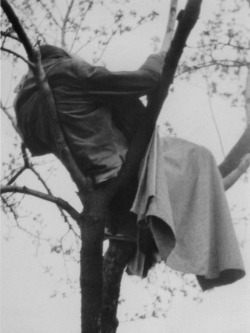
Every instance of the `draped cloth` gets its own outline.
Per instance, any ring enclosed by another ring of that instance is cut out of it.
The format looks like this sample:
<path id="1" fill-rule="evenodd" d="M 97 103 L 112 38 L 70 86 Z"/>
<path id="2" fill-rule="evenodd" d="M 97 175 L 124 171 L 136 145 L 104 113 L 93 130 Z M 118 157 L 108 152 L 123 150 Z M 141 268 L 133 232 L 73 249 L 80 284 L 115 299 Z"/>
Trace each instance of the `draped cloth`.
<path id="1" fill-rule="evenodd" d="M 144 159 L 141 166 L 138 190 L 131 211 L 136 214 L 138 223 L 141 228 L 150 228 L 152 234 L 162 260 L 166 260 L 167 265 L 173 269 L 186 273 L 195 274 L 203 290 L 226 284 L 232 283 L 241 278 L 245 275 L 244 267 L 225 195 L 221 177 L 212 154 L 205 148 L 179 138 L 162 136 L 157 128 L 154 133 Z M 143 275 L 146 256 L 139 250 L 128 266 L 129 274 Z"/>

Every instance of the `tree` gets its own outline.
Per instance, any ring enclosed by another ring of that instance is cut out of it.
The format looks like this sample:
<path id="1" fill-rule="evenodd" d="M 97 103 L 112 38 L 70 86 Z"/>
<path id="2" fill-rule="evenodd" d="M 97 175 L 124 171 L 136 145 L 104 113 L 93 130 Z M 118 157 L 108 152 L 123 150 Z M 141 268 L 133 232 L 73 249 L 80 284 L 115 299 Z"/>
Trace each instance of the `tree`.
<path id="1" fill-rule="evenodd" d="M 84 215 L 80 214 L 66 202 L 48 195 L 42 195 L 26 188 L 22 188 L 6 186 L 2 188 L 2 193 L 10 191 L 26 193 L 39 196 L 55 202 L 61 208 L 67 211 L 77 222 L 80 227 L 82 243 L 81 258 L 81 267 L 89 267 L 82 276 L 82 312 L 83 322 L 82 331 L 96 332 L 98 320 L 100 313 L 101 301 L 100 297 L 102 288 L 102 267 L 101 263 L 102 243 L 104 228 L 104 217 L 108 202 L 112 197 L 119 186 L 129 183 L 131 173 L 137 169 L 155 123 L 158 113 L 166 96 L 166 92 L 172 81 L 186 39 L 198 15 L 199 5 L 199 1 L 189 1 L 187 5 L 185 13 L 181 15 L 179 25 L 171 47 L 166 59 L 166 64 L 163 72 L 162 87 L 154 97 L 148 107 L 148 117 L 142 127 L 138 131 L 137 136 L 133 144 L 126 164 L 116 183 L 112 187 L 104 188 L 97 192 L 93 190 L 92 184 L 89 179 L 83 177 L 76 168 L 61 134 L 60 129 L 57 125 L 55 105 L 53 107 L 53 97 L 50 93 L 50 89 L 40 82 L 41 89 L 43 89 L 46 97 L 47 106 L 51 111 L 55 118 L 51 120 L 56 136 L 55 154 L 63 163 L 69 171 L 78 188 L 79 196 L 84 207 Z M 243 136 L 239 144 L 231 152 L 226 162 L 222 164 L 221 169 L 224 174 L 233 168 L 240 157 L 248 150 L 249 128 Z M 42 69 L 39 65 L 39 56 L 23 33 L 20 37 L 21 27 L 19 26 L 14 30 L 18 33 L 20 40 L 25 44 L 30 61 L 38 64 L 34 68 L 37 72 L 38 80 L 41 81 Z M 114 250 L 114 256 L 121 265 L 119 274 L 119 278 L 130 251 L 124 244 L 115 243 Z M 24 159 L 27 165 L 27 153 L 23 150 Z M 9 19 L 11 22 L 16 21 L 11 13 Z M 11 178 L 11 184 L 16 178 L 16 172 Z M 188 22 L 195 12 L 194 21 Z M 67 23 L 65 22 L 63 31 L 65 35 Z M 95 287 L 91 290 L 92 281 L 95 281 Z M 7 2 L 3 1 L 2 6 L 8 6 Z M 65 44 L 65 36 L 62 39 L 62 44 Z M 93 265 L 87 264 L 90 259 Z M 98 239 L 98 242 L 93 242 L 93 239 Z M 10 32 L 5 32 L 7 37 Z M 117 291 L 119 292 L 119 281 Z"/>

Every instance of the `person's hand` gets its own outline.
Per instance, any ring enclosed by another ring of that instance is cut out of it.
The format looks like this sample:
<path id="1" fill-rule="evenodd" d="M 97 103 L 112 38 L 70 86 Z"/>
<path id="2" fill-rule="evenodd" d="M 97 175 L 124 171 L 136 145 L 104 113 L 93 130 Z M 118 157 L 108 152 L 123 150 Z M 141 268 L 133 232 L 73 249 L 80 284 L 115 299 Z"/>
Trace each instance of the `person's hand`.
<path id="1" fill-rule="evenodd" d="M 241 160 L 239 164 L 238 169 L 243 173 L 247 170 L 250 165 L 250 153 L 249 153 L 245 155 Z"/>

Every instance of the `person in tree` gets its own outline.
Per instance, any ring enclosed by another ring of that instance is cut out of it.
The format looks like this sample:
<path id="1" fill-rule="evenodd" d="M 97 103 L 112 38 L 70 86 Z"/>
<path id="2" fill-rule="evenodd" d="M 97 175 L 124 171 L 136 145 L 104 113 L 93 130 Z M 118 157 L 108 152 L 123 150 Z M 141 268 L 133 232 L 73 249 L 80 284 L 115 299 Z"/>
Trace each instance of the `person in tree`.
<path id="1" fill-rule="evenodd" d="M 127 153 L 129 143 L 135 128 L 139 125 L 140 117 L 144 110 L 143 105 L 138 98 L 151 93 L 157 86 L 163 65 L 165 52 L 150 56 L 142 67 L 136 71 L 128 72 L 111 72 L 101 66 L 92 66 L 81 58 L 72 56 L 62 49 L 51 45 L 40 46 L 41 60 L 55 99 L 61 125 L 68 145 L 78 165 L 83 173 L 91 177 L 96 185 L 117 176 Z M 24 141 L 33 155 L 42 155 L 53 151 L 53 135 L 50 131 L 49 120 L 40 97 L 32 71 L 30 70 L 16 89 L 18 93 L 14 103 L 17 117 L 17 123 L 23 136 Z"/>
<path id="2" fill-rule="evenodd" d="M 171 268 L 196 275 L 203 290 L 231 283 L 243 277 L 245 272 L 224 193 L 223 182 L 212 154 L 205 148 L 182 139 L 162 136 L 160 130 L 156 127 L 138 174 L 129 189 L 121 190 L 112 203 L 111 215 L 117 224 L 115 232 L 142 241 L 144 232 L 151 237 L 143 246 L 139 245 L 128 266 L 128 273 L 145 276 L 152 263 L 148 264 L 148 257 L 155 249 Z M 137 128 L 140 124 L 145 108 L 139 97 L 152 94 L 158 86 L 165 56 L 165 50 L 150 56 L 142 66 L 136 71 L 111 72 L 105 68 L 91 65 L 79 58 L 74 57 L 58 47 L 46 45 L 40 47 L 42 63 L 55 99 L 60 123 L 67 143 L 81 171 L 92 179 L 95 186 L 101 186 L 117 176 L 125 160 L 130 143 Z M 14 104 L 17 118 L 17 123 L 25 143 L 33 155 L 40 155 L 55 152 L 53 136 L 50 129 L 48 116 L 31 70 L 21 80 L 16 90 L 17 94 Z M 224 181 L 227 188 L 241 175 L 238 169 Z"/>

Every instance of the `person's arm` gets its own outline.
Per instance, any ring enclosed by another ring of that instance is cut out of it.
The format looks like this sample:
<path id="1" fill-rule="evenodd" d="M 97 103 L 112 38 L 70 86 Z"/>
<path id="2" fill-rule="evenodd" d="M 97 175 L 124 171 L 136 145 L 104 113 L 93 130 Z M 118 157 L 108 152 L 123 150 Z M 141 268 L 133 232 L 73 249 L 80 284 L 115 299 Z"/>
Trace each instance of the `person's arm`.
<path id="1" fill-rule="evenodd" d="M 157 87 L 160 77 L 164 61 L 165 52 L 160 52 L 160 53 L 149 56 L 145 63 L 136 71 L 128 71 L 112 72 L 103 67 L 97 66 L 90 66 L 84 62 L 80 62 L 77 67 L 79 80 L 82 82 L 83 88 L 88 96 L 92 96 L 104 102 L 111 102 L 118 99 L 127 98 L 137 98 L 150 93 Z"/>
<path id="2" fill-rule="evenodd" d="M 226 176 L 223 180 L 224 189 L 227 190 L 236 182 L 243 173 L 247 170 L 250 165 L 250 154 L 246 154 L 241 160 L 240 163 L 237 168 L 233 170 L 230 174 Z"/>

